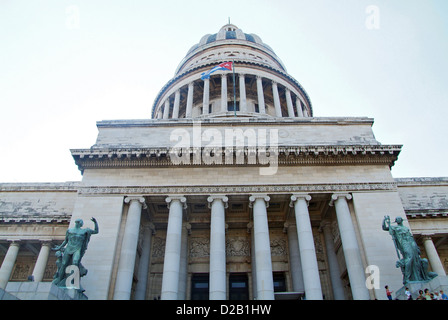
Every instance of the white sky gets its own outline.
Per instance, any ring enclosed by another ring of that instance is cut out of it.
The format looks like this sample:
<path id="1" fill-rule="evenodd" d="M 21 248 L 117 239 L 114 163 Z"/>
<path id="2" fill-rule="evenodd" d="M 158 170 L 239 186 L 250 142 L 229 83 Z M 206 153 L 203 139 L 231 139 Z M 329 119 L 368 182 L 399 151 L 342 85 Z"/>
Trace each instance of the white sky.
<path id="1" fill-rule="evenodd" d="M 0 182 L 52 182 L 81 180 L 81 176 L 70 153 L 70 148 L 88 148 L 94 144 L 97 136 L 96 120 L 149 118 L 154 99 L 164 84 L 173 77 L 175 69 L 187 52 L 203 35 L 216 33 L 231 17 L 231 22 L 247 33 L 255 33 L 276 52 L 285 65 L 289 74 L 300 82 L 311 98 L 315 116 L 365 116 L 375 118 L 373 129 L 376 137 L 382 144 L 404 144 L 403 149 L 392 171 L 394 177 L 448 176 L 447 160 L 448 52 L 448 1 L 410 0 L 243 0 L 232 1 L 198 0 L 181 1 L 47 0 L 39 1 L 1 0 L 0 8 Z M 367 9 L 370 4 L 376 7 L 378 15 Z"/>

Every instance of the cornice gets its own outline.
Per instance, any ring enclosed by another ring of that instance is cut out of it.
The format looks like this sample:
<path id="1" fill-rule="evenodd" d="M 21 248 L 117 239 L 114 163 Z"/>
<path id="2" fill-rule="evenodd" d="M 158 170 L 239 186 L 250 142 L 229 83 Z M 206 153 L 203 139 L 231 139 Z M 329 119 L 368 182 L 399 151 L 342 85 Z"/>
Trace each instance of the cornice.
<path id="1" fill-rule="evenodd" d="M 189 118 L 167 119 L 144 119 L 122 120 L 104 120 L 96 122 L 97 128 L 118 128 L 137 127 L 141 128 L 167 126 L 185 126 L 199 123 L 203 126 L 211 126 L 246 125 L 262 126 L 271 125 L 338 125 L 358 125 L 363 124 L 372 126 L 374 122 L 374 118 L 364 117 L 312 117 L 288 118 L 290 117 L 278 118 L 266 114 L 262 115 L 253 112 L 254 117 L 231 117 L 227 118 L 219 117 L 205 117 Z"/>
<path id="2" fill-rule="evenodd" d="M 102 148 L 80 149 L 71 149 L 71 153 L 80 171 L 92 168 L 153 168 L 176 167 L 205 167 L 244 166 L 264 166 L 259 161 L 259 150 L 255 147 L 245 147 L 241 149 L 233 148 L 233 162 L 227 161 L 225 157 L 225 149 L 218 148 L 222 151 L 221 163 L 206 164 L 202 155 L 206 154 L 204 148 L 187 148 L 191 160 L 187 163 L 177 164 L 175 159 L 171 159 L 171 152 L 177 152 L 182 151 L 164 147 L 156 148 L 125 148 Z M 275 164 L 279 166 L 312 165 L 370 165 L 385 164 L 392 168 L 401 150 L 401 145 L 317 145 L 315 146 L 282 146 L 272 149 L 268 149 L 268 152 L 277 152 L 278 157 L 271 156 L 269 165 Z M 236 160 L 236 154 L 242 154 L 244 158 L 242 162 Z"/>

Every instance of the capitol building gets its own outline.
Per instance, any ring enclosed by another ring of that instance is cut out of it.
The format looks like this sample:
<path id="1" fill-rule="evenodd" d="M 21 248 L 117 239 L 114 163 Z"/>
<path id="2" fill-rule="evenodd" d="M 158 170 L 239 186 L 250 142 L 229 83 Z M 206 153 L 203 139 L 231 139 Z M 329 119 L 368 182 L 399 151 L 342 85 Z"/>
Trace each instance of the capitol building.
<path id="1" fill-rule="evenodd" d="M 444 279 L 448 265 L 448 178 L 394 178 L 390 171 L 398 159 L 402 146 L 376 140 L 372 127 L 374 119 L 365 117 L 315 117 L 311 98 L 297 79 L 290 75 L 275 51 L 256 34 L 246 32 L 232 24 L 226 24 L 216 33 L 204 35 L 186 54 L 176 69 L 174 77 L 161 88 L 155 99 L 149 119 L 97 121 L 98 134 L 95 144 L 84 149 L 70 149 L 75 164 L 82 173 L 82 181 L 59 183 L 0 183 L 0 299 L 44 299 L 41 288 L 50 286 L 57 269 L 55 252 L 50 249 L 64 242 L 67 229 L 73 227 L 77 219 L 83 219 L 84 227 L 93 229 L 92 216 L 98 221 L 99 233 L 92 236 L 82 262 L 89 272 L 80 280 L 89 300 L 272 300 L 276 299 L 339 300 L 363 300 L 386 299 L 384 286 L 398 292 L 403 286 L 401 269 L 396 267 L 397 251 L 389 234 L 382 229 L 383 216 L 403 217 L 421 251 L 421 256 L 429 260 L 429 269 Z"/>

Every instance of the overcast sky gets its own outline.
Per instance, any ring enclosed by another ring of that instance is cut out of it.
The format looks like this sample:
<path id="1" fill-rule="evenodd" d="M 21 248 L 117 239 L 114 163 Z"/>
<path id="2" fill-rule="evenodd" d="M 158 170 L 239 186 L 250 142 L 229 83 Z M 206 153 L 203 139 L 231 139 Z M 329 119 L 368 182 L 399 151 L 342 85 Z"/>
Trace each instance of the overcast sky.
<path id="1" fill-rule="evenodd" d="M 70 152 L 70 148 L 88 148 L 94 144 L 97 136 L 96 121 L 116 119 L 141 119 L 150 118 L 152 104 L 158 92 L 173 76 L 176 68 L 189 49 L 204 35 L 216 33 L 229 19 L 246 33 L 255 33 L 273 49 L 286 66 L 288 73 L 300 82 L 310 96 L 315 117 L 348 116 L 365 116 L 374 118 L 373 130 L 377 139 L 384 144 L 403 144 L 403 149 L 392 171 L 394 177 L 448 176 L 447 120 L 448 112 L 448 1 L 408 0 L 231 0 L 225 1 L 203 0 L 176 1 L 52 0 L 43 1 L 0 0 L 0 182 L 57 182 L 82 180 Z"/>

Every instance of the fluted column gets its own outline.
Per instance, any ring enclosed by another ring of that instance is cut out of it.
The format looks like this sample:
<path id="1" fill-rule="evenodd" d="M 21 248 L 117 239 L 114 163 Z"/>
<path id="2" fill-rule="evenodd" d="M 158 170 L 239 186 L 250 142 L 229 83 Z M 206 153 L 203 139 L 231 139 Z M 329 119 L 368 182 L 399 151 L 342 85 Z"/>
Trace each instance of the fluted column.
<path id="1" fill-rule="evenodd" d="M 286 92 L 285 92 L 287 104 L 288 113 L 288 117 L 295 117 L 295 114 L 290 90 L 286 88 Z"/>
<path id="2" fill-rule="evenodd" d="M 194 87 L 194 82 L 190 82 L 188 85 L 187 103 L 186 106 L 186 118 L 191 118 L 192 116 L 193 99 Z"/>
<path id="3" fill-rule="evenodd" d="M 212 195 L 207 200 L 211 209 L 210 243 L 210 251 L 209 294 L 209 300 L 226 300 L 226 255 L 225 232 L 225 209 L 227 205 L 228 198 L 226 196 Z"/>
<path id="4" fill-rule="evenodd" d="M 264 94 L 262 82 L 262 78 L 261 76 L 257 76 L 256 78 L 257 86 L 257 92 L 259 109 L 259 113 L 264 114 L 266 113 L 265 102 L 264 98 Z"/>
<path id="5" fill-rule="evenodd" d="M 346 262 L 347 270 L 349 277 L 352 294 L 354 300 L 369 300 L 370 298 L 369 292 L 365 284 L 365 274 L 360 251 L 355 231 L 347 201 L 353 198 L 350 194 L 332 194 L 330 205 L 335 205 L 337 219 L 344 255 Z"/>
<path id="6" fill-rule="evenodd" d="M 239 74 L 239 83 L 240 101 L 240 111 L 245 112 L 247 112 L 247 101 L 246 94 L 245 79 L 245 75 L 243 74 Z"/>
<path id="7" fill-rule="evenodd" d="M 35 282 L 41 282 L 43 279 L 48 260 L 49 255 L 51 246 L 51 242 L 49 241 L 43 241 L 41 245 L 41 248 L 32 274 Z"/>
<path id="8" fill-rule="evenodd" d="M 311 196 L 304 194 L 294 194 L 291 197 L 290 207 L 294 207 L 297 229 L 299 247 L 304 283 L 306 299 L 309 300 L 321 300 L 323 299 L 316 254 L 311 224 L 308 209 L 308 203 L 311 199 Z"/>
<path id="9" fill-rule="evenodd" d="M 274 103 L 276 117 L 282 117 L 282 113 L 281 109 L 280 100 L 279 96 L 277 83 L 274 81 L 272 81 L 272 87 Z"/>
<path id="10" fill-rule="evenodd" d="M 228 108 L 227 95 L 227 76 L 226 74 L 222 74 L 221 77 L 221 112 L 227 112 Z"/>
<path id="11" fill-rule="evenodd" d="M 169 111 L 170 105 L 169 98 L 167 98 L 164 104 L 163 119 L 168 119 L 169 117 Z"/>
<path id="12" fill-rule="evenodd" d="M 162 282 L 161 299 L 164 300 L 178 300 L 179 273 L 180 271 L 181 247 L 182 231 L 183 209 L 186 208 L 186 198 L 182 196 L 170 196 L 166 198 L 169 209 L 168 225 L 167 229 L 164 261 Z"/>
<path id="13" fill-rule="evenodd" d="M 178 89 L 175 93 L 174 103 L 173 106 L 173 110 L 172 117 L 173 119 L 177 119 L 179 115 L 180 96 L 180 89 Z"/>
<path id="14" fill-rule="evenodd" d="M 20 246 L 20 242 L 18 241 L 14 241 L 10 243 L 8 250 L 5 256 L 2 264 L 0 268 L 0 289 L 5 289 L 10 278 L 16 261 Z"/>
<path id="15" fill-rule="evenodd" d="M 304 117 L 304 115 L 302 109 L 301 102 L 299 97 L 297 97 L 296 100 L 296 108 L 298 116 L 299 117 Z"/>
<path id="16" fill-rule="evenodd" d="M 142 244 L 142 253 L 140 258 L 137 277 L 138 279 L 135 289 L 134 300 L 145 300 L 146 296 L 146 290 L 147 286 L 149 269 L 151 252 L 151 244 L 152 236 L 155 232 L 154 226 L 152 223 L 144 227 L 143 236 L 142 234 L 143 239 Z"/>
<path id="17" fill-rule="evenodd" d="M 294 292 L 304 292 L 305 290 L 303 277 L 303 273 L 300 259 L 301 259 L 300 255 L 300 251 L 298 241 L 297 227 L 295 223 L 285 222 L 285 228 L 287 233 L 288 239 L 289 257 L 292 282 L 292 288 Z"/>
<path id="18" fill-rule="evenodd" d="M 330 278 L 333 290 L 334 300 L 345 300 L 345 295 L 342 281 L 340 277 L 341 274 L 334 246 L 334 242 L 333 237 L 331 230 L 331 225 L 329 221 L 323 221 L 320 226 L 320 227 L 323 232 L 326 249 L 329 268 Z"/>
<path id="19" fill-rule="evenodd" d="M 274 300 L 274 293 L 271 254 L 269 232 L 267 216 L 267 208 L 270 197 L 265 194 L 254 194 L 249 197 L 250 205 L 253 209 L 254 234 L 255 244 L 257 289 L 257 299 L 262 300 Z"/>
<path id="20" fill-rule="evenodd" d="M 435 246 L 432 240 L 431 235 L 423 234 L 423 242 L 427 256 L 433 272 L 437 273 L 440 276 L 446 276 L 446 273 Z"/>
<path id="21" fill-rule="evenodd" d="M 204 80 L 203 99 L 203 105 L 202 114 L 208 114 L 209 112 L 209 103 L 210 105 L 209 98 L 209 88 L 210 80 L 211 79 L 207 78 L 205 79 Z"/>
<path id="22" fill-rule="evenodd" d="M 124 232 L 121 249 L 115 286 L 114 295 L 114 300 L 129 300 L 131 295 L 132 283 L 134 271 L 140 227 L 141 215 L 142 208 L 145 202 L 144 197 L 126 197 L 124 201 L 129 204 L 129 207 Z"/>

